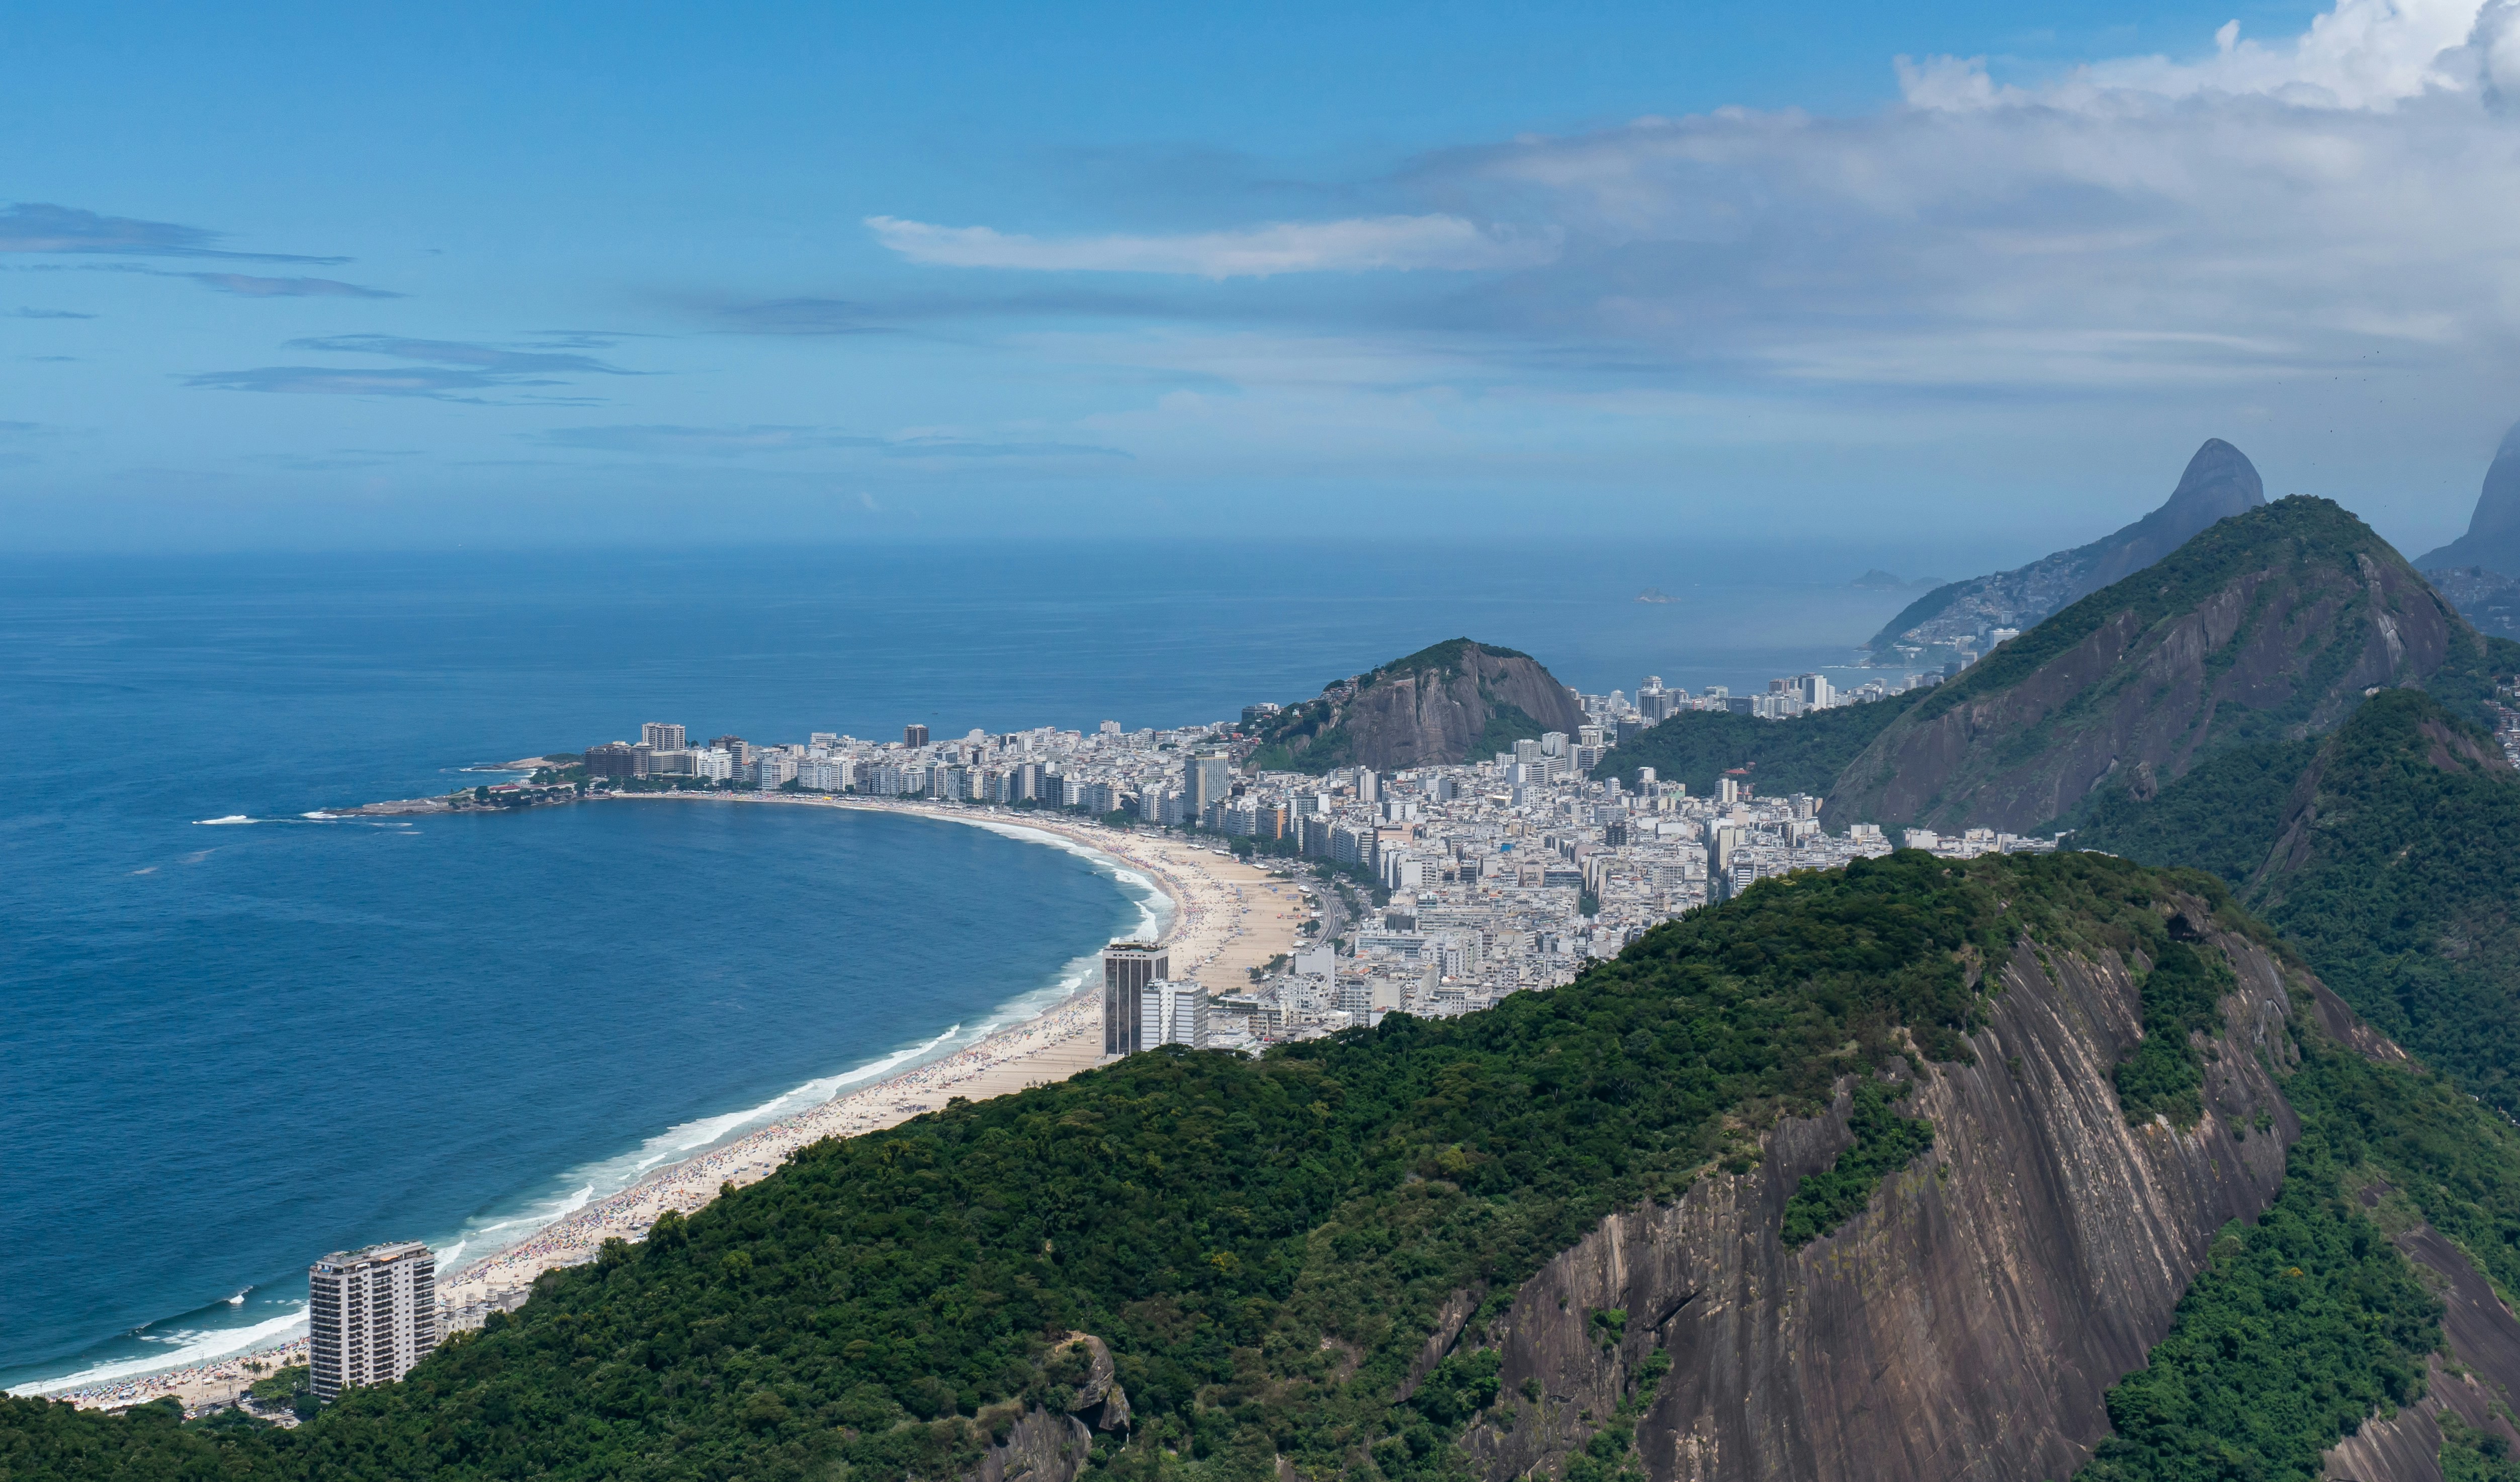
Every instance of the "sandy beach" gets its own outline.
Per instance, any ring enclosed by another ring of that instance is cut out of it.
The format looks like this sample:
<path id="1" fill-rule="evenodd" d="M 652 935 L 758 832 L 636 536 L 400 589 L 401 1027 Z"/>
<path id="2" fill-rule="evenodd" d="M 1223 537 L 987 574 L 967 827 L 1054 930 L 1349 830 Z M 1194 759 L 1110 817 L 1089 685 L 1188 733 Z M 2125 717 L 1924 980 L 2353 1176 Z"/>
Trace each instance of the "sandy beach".
<path id="1" fill-rule="evenodd" d="M 1102 1062 L 1102 1021 L 1099 981 L 1028 1020 L 1005 1027 L 953 1054 L 903 1069 L 656 1173 L 628 1188 L 564 1216 L 518 1244 L 439 1275 L 438 1293 L 466 1326 L 490 1310 L 517 1305 L 542 1272 L 593 1260 L 606 1238 L 638 1239 L 669 1208 L 687 1214 L 708 1204 L 725 1184 L 746 1185 L 768 1176 L 798 1149 L 827 1137 L 855 1135 L 891 1127 L 957 1097 L 978 1100 L 1063 1079 Z M 845 797 L 643 794 L 619 800 L 822 808 L 905 813 L 1022 836 L 1047 835 L 1110 859 L 1147 879 L 1172 903 L 1164 937 L 1175 976 L 1220 994 L 1249 987 L 1248 971 L 1294 948 L 1303 910 L 1293 884 L 1186 838 L 1129 833 L 1063 816 Z M 274 1349 L 54 1396 L 85 1405 L 125 1405 L 172 1393 L 191 1405 L 225 1399 L 247 1375 L 243 1363 L 303 1362 L 301 1339 L 292 1359 Z"/>

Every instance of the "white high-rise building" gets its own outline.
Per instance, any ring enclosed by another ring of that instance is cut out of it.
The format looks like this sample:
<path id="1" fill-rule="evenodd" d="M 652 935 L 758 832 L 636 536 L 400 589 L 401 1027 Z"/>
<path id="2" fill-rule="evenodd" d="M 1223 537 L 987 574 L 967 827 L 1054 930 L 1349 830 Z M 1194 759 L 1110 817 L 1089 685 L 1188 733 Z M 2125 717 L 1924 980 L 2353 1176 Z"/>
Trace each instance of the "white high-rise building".
<path id="1" fill-rule="evenodd" d="M 1179 1044 L 1194 1048 L 1206 1048 L 1208 1034 L 1208 999 L 1205 991 L 1195 983 L 1158 979 L 1148 982 L 1140 991 L 1140 1028 L 1143 1045 Z"/>
<path id="2" fill-rule="evenodd" d="M 642 743 L 657 751 L 680 751 L 687 747 L 686 728 L 680 723 L 647 722 L 642 725 Z"/>
<path id="3" fill-rule="evenodd" d="M 433 1253 L 422 1242 L 401 1242 L 332 1254 L 309 1266 L 309 1346 L 312 1392 L 327 1402 L 348 1387 L 396 1381 L 437 1345 L 438 1335 Z"/>

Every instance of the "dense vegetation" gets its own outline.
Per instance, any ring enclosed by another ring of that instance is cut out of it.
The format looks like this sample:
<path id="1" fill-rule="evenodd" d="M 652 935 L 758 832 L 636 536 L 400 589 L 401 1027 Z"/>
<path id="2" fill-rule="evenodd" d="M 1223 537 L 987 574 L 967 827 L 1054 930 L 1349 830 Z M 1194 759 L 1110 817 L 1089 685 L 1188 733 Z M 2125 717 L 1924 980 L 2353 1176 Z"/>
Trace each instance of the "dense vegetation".
<path id="1" fill-rule="evenodd" d="M 1920 722 L 1958 705 L 2013 687 L 2084 641 L 2103 624 L 2131 612 L 2143 628 L 2183 619 L 2246 573 L 2270 569 L 2289 578 L 2350 574 L 2354 588 L 2363 587 L 2357 557 L 2404 567 L 2404 559 L 2351 513 L 2326 500 L 2295 494 L 2214 524 L 2147 570 L 2081 600 L 1994 651 L 1955 679 L 1934 688 L 1913 712 Z M 2262 708 L 2235 703 L 2215 708 L 2200 752 L 2226 745 L 2290 738 L 2357 661 L 2370 638 L 2371 616 L 2360 606 L 2349 606 L 2312 650 L 2295 655 L 2282 684 Z M 2145 676 L 2129 665 L 2088 685 L 2058 713 L 2007 742 L 2012 748 L 2035 750 Z M 2481 701 L 2487 661 L 2481 649 L 2446 658 L 2444 681 Z M 2274 616 L 2260 603 L 2216 655 L 2228 666 L 2258 624 Z"/>
<path id="2" fill-rule="evenodd" d="M 2331 502 L 2295 495 L 2225 520 L 2202 532 L 2156 565 L 2071 605 L 1922 697 L 1836 780 L 1832 807 L 1851 816 L 1900 798 L 1898 821 L 1955 825 L 1998 818 L 2032 833 L 2077 822 L 2092 781 L 2080 759 L 2124 751 L 2129 716 L 2149 709 L 2154 764 L 2111 771 L 2098 790 L 2138 798 L 2229 748 L 2278 746 L 2329 727 L 2361 698 L 2360 666 L 2382 645 L 2406 657 L 2407 672 L 2462 716 L 2482 717 L 2496 673 L 2509 672 L 2520 648 L 2474 634 L 2369 528 Z M 1963 727 L 1936 729 L 1930 758 L 1907 745 L 1959 706 L 1973 718 Z M 2043 821 L 2027 810 L 2060 808 L 2064 816 Z M 2200 615 L 2220 603 L 2225 618 L 2206 623 Z M 2105 627 L 2114 635 L 2087 650 L 2085 645 Z M 2119 656 L 2098 669 L 2099 653 Z"/>
<path id="3" fill-rule="evenodd" d="M 2070 844 L 2156 863 L 2173 863 L 2210 871 L 2243 891 L 2262 866 L 2288 814 L 2294 790 L 2319 749 L 2319 737 L 2233 746 L 2209 756 L 2150 800 L 2139 800 L 2118 788 L 2096 791 L 2075 822 Z"/>
<path id="4" fill-rule="evenodd" d="M 2209 1032 L 2220 1023 L 2219 1000 L 2235 987 L 2233 973 L 2220 953 L 2196 949 L 2185 940 L 2168 942 L 2143 977 L 2140 990 L 2144 1037 L 2113 1072 L 2123 1115 L 2134 1125 L 2163 1114 L 2181 1128 L 2193 1126 L 2202 1115 L 2202 1070 L 2189 1036 Z"/>
<path id="5" fill-rule="evenodd" d="M 2318 1131 L 2308 1131 L 2291 1153 L 2279 1197 L 2256 1225 L 2228 1227 L 2179 1307 L 2173 1330 L 2150 1354 L 2148 1366 L 2111 1388 L 2105 1401 L 2114 1432 L 2083 1474 L 2093 1482 L 2203 1482 L 2229 1478 L 2313 1479 L 2319 1475 L 2321 1454 L 2379 1408 L 2405 1405 L 2422 1393 L 2426 1355 L 2440 1343 L 2440 1305 L 2378 1227 L 2357 1210 L 2339 1185 L 2337 1153 Z"/>
<path id="6" fill-rule="evenodd" d="M 2520 1132 L 2437 1074 L 2368 1061 L 2298 1023 L 2303 1059 L 2282 1089 L 2305 1127 L 2276 1205 L 2254 1227 L 2228 1228 L 2180 1306 L 2173 1333 L 2108 1398 L 2115 1435 L 2084 1475 L 2098 1482 L 2317 1477 L 2320 1454 L 2376 1409 L 2411 1400 L 2425 1355 L 2439 1345 L 2438 1308 L 2386 1236 L 2422 1221 L 2443 1234 L 2505 1291 L 2520 1291 Z M 2520 1480 L 2495 1439 L 2458 1428 L 2453 1418 L 2441 1456 L 2446 1476 Z"/>
<path id="7" fill-rule="evenodd" d="M 2388 690 L 2366 701 L 2316 750 L 2306 775 L 2281 789 L 2290 805 L 2270 809 L 2274 775 L 2292 749 L 2201 766 L 2148 804 L 2112 805 L 2077 841 L 2153 863 L 2210 867 L 2238 889 L 2242 900 L 2293 939 L 2321 978 L 2354 1007 L 2419 1056 L 2509 1112 L 2520 1110 L 2520 936 L 2509 916 L 2520 886 L 2520 776 L 2502 765 L 2495 739 L 2419 690 Z M 2279 838 L 2287 841 L 2284 859 L 2269 859 Z"/>
<path id="8" fill-rule="evenodd" d="M 1246 727 L 1258 744 L 1244 765 L 1250 770 L 1296 771 L 1319 775 L 1356 763 L 1355 744 L 1343 718 L 1351 680 L 1342 678 L 1326 685 L 1322 695 L 1290 706 Z M 1356 693 L 1383 682 L 1421 675 L 1444 679 L 1462 672 L 1472 649 L 1495 659 L 1530 659 L 1519 651 L 1459 637 L 1434 644 L 1353 678 Z M 1492 713 L 1482 735 L 1470 746 L 1468 757 L 1473 763 L 1497 751 L 1509 750 L 1513 740 L 1539 738 L 1547 728 L 1517 706 L 1492 703 Z"/>
<path id="9" fill-rule="evenodd" d="M 1905 1167 L 1933 1144 L 1934 1129 L 1929 1120 L 1903 1116 L 1891 1109 L 1893 1101 L 1906 1097 L 1911 1085 L 1868 1080 L 1859 1085 L 1853 1094 L 1849 1125 L 1854 1141 L 1826 1170 L 1804 1177 L 1786 1203 L 1779 1233 L 1782 1244 L 1795 1249 L 1829 1232 L 1866 1208 L 1882 1178 Z"/>
<path id="10" fill-rule="evenodd" d="M 1961 864 L 1908 854 L 1761 884 L 1733 903 L 1670 923 L 1570 986 L 1451 1022 L 1403 1019 L 1262 1059 L 1166 1050 L 1005 1099 L 955 1105 L 886 1133 L 811 1147 L 778 1175 L 542 1283 L 526 1308 L 432 1357 L 402 1384 L 354 1392 L 297 1432 L 209 1436 L 18 1404 L 1 1423 L 15 1475 L 341 1478 L 675 1477 L 932 1477 L 968 1466 L 1027 1404 L 1060 1398 L 1053 1344 L 1071 1330 L 1105 1338 L 1138 1419 L 1129 1441 L 1097 1440 L 1103 1471 L 1226 1482 L 1271 1478 L 1280 1454 L 1309 1474 L 1434 1480 L 1462 1465 L 1448 1440 L 1492 1394 L 1473 1347 L 1430 1393 L 1392 1400 L 1449 1293 L 1508 1290 L 1623 1203 L 1671 1196 L 1715 1167 L 1746 1172 L 1774 1116 L 1818 1113 L 1842 1082 L 1891 1063 L 1906 1029 L 1928 1056 L 1958 1060 L 1987 1008 L 1972 969 L 2029 930 L 2063 949 L 2161 951 L 2160 875 L 2102 856 L 1995 857 Z"/>
<path id="11" fill-rule="evenodd" d="M 1634 786 L 1640 766 L 1654 766 L 1658 780 L 1686 783 L 1696 796 L 1710 794 L 1725 771 L 1747 768 L 1747 779 L 1764 796 L 1783 796 L 1798 792 L 1825 796 L 1838 775 L 1894 718 L 1929 690 L 1918 690 L 1878 702 L 1829 709 L 1783 720 L 1763 719 L 1725 712 L 1688 711 L 1674 715 L 1605 755 L 1592 774 L 1598 778 L 1617 777 Z"/>

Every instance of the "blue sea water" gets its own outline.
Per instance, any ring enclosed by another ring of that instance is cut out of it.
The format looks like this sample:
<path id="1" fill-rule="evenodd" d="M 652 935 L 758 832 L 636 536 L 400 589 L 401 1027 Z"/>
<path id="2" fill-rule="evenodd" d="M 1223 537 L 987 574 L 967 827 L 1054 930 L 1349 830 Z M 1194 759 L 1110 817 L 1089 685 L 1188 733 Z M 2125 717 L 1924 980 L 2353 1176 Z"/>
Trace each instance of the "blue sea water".
<path id="1" fill-rule="evenodd" d="M 0 824 L 0 1386 L 137 1370 L 232 1349 L 294 1320 L 311 1257 L 376 1239 L 421 1237 L 472 1255 L 848 1076 L 936 1051 L 1060 987 L 1104 941 L 1144 928 L 1148 892 L 1077 854 L 922 819 L 700 804 L 614 804 L 396 823 L 306 821 L 308 810 L 448 790 L 474 765 L 630 735 L 648 718 L 760 739 L 1032 726 L 1164 725 L 1226 718 L 1458 633 L 1526 649 L 1582 689 L 1632 688 L 1646 672 L 1694 687 L 1832 667 L 1912 594 L 1846 588 L 1868 555 L 1489 544 L 1377 553 L 1241 544 L 1146 548 L 1117 539 L 1062 545 L 0 562 L 0 706 L 16 755 Z"/>

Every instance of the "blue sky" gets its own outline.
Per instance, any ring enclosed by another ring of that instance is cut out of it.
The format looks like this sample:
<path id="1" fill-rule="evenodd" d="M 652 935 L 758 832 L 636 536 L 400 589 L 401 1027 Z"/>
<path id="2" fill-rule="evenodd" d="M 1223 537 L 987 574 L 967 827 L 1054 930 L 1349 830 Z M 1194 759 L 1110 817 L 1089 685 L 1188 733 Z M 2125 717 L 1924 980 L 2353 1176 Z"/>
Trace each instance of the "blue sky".
<path id="1" fill-rule="evenodd" d="M 2336 0 L 2334 7 L 2056 6 L 2026 27 L 2016 6 L 1285 6 L 1210 16 L 1193 7 L 534 8 L 27 7 L 0 15 L 0 549 L 346 547 L 1079 535 L 1799 537 L 2028 554 L 2087 538 L 2157 503 L 2202 438 L 2230 438 L 2281 492 L 2337 496 L 2413 553 L 2459 531 L 2492 449 L 2520 410 L 2520 0 Z"/>

